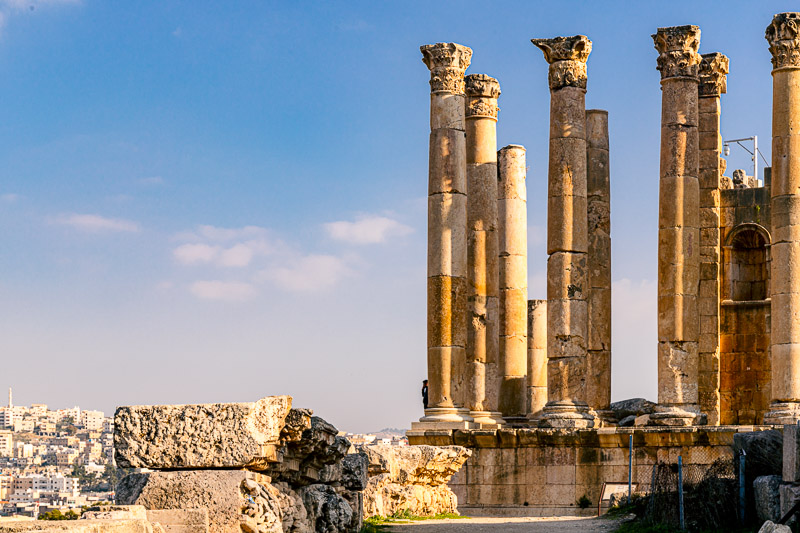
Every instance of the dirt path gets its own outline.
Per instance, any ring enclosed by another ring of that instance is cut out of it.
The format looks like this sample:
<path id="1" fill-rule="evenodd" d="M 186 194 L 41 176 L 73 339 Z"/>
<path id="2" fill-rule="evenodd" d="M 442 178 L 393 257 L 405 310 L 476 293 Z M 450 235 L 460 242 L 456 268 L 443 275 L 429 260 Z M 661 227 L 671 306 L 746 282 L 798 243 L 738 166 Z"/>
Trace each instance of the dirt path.
<path id="1" fill-rule="evenodd" d="M 469 533 L 580 533 L 599 532 L 612 533 L 620 523 L 616 520 L 600 518 L 571 518 L 477 518 L 450 520 L 434 520 L 417 522 L 401 525 L 393 525 L 388 529 L 393 533 L 458 533 L 462 532 Z"/>

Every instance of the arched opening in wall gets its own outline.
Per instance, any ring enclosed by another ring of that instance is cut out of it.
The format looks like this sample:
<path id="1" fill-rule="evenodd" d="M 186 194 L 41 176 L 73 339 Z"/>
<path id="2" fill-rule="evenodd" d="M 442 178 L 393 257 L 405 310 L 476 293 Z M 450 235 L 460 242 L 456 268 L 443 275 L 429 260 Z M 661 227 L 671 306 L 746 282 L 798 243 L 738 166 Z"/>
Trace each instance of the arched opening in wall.
<path id="1" fill-rule="evenodd" d="M 769 296 L 769 252 L 770 236 L 764 227 L 754 223 L 746 223 L 738 226 L 732 230 L 727 239 L 727 244 L 724 248 L 724 278 L 723 299 L 734 301 L 753 301 L 766 300 Z"/>

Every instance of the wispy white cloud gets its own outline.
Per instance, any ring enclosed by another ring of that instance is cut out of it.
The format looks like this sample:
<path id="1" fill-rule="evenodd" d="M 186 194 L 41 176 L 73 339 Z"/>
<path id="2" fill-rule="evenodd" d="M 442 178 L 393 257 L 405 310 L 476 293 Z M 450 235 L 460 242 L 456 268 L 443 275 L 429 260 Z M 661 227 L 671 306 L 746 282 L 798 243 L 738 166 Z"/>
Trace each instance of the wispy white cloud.
<path id="1" fill-rule="evenodd" d="M 364 215 L 353 221 L 337 221 L 324 224 L 324 228 L 330 237 L 336 240 L 356 245 L 371 244 L 378 244 L 386 242 L 392 237 L 399 237 L 414 232 L 412 228 L 388 217 L 373 215 Z"/>
<path id="2" fill-rule="evenodd" d="M 67 214 L 56 217 L 51 221 L 56 224 L 66 226 L 82 231 L 92 233 L 98 233 L 121 232 L 134 233 L 140 231 L 140 227 L 138 223 L 125 219 L 111 218 L 93 214 Z"/>
<path id="3" fill-rule="evenodd" d="M 192 283 L 190 287 L 191 293 L 199 299 L 219 301 L 240 302 L 251 299 L 256 293 L 255 287 L 251 284 L 243 282 L 235 281 L 205 280 Z"/>
<path id="4" fill-rule="evenodd" d="M 287 265 L 276 266 L 263 270 L 259 276 L 261 280 L 268 281 L 285 290 L 302 292 L 329 289 L 353 272 L 342 258 L 330 255 L 308 255 L 291 260 Z"/>
<path id="5" fill-rule="evenodd" d="M 175 236 L 175 240 L 181 241 L 198 242 L 227 242 L 239 240 L 260 239 L 266 239 L 271 237 L 271 232 L 266 228 L 258 226 L 246 226 L 238 228 L 228 228 L 209 225 L 200 225 L 193 231 L 183 232 Z"/>
<path id="6" fill-rule="evenodd" d="M 173 250 L 173 255 L 176 260 L 183 264 L 198 264 L 211 262 L 219 254 L 220 248 L 217 246 L 212 246 L 207 244 L 197 243 L 187 243 L 179 246 Z"/>
<path id="7" fill-rule="evenodd" d="M 15 193 L 3 193 L 5 194 L 0 194 L 0 200 L 4 203 L 14 203 L 18 201 L 21 197 L 21 196 Z"/>

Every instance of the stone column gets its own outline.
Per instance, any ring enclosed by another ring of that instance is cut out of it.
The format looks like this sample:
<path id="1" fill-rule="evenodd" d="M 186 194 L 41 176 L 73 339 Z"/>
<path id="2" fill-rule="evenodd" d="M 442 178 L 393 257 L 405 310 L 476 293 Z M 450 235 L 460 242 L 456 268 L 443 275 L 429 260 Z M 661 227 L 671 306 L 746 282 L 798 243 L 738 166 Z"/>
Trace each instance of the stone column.
<path id="1" fill-rule="evenodd" d="M 528 300 L 528 343 L 527 392 L 526 403 L 529 421 L 538 421 L 542 411 L 547 401 L 547 300 Z"/>
<path id="2" fill-rule="evenodd" d="M 548 225 L 547 306 L 548 400 L 539 423 L 545 427 L 594 427 L 596 417 L 587 404 L 586 378 L 588 325 L 587 296 L 589 292 L 587 265 L 588 238 L 587 233 L 587 162 L 585 100 L 587 76 L 586 61 L 591 51 L 591 42 L 585 35 L 547 39 L 532 39 L 533 44 L 541 49 L 549 66 L 548 79 L 551 93 L 548 180 Z"/>
<path id="3" fill-rule="evenodd" d="M 653 37 L 656 49 L 659 53 L 657 67 L 661 74 L 662 102 L 659 204 L 658 289 L 658 411 L 651 415 L 651 423 L 659 425 L 692 425 L 699 413 L 698 394 L 698 353 L 699 321 L 697 301 L 699 282 L 699 198 L 698 165 L 699 148 L 698 133 L 698 78 L 700 29 L 696 26 L 661 27 Z"/>
<path id="4" fill-rule="evenodd" d="M 771 219 L 773 242 L 771 249 L 771 352 L 772 400 L 769 411 L 765 416 L 765 424 L 793 424 L 800 420 L 800 34 L 800 13 L 781 13 L 776 15 L 766 31 L 766 38 L 770 44 L 773 68 L 772 166 L 771 189 Z"/>
<path id="5" fill-rule="evenodd" d="M 525 148 L 518 145 L 508 145 L 498 152 L 498 169 L 499 189 L 498 194 L 499 242 L 500 315 L 499 342 L 499 406 L 505 421 L 511 423 L 527 422 L 526 414 L 527 334 L 527 237 L 526 166 Z"/>
<path id="6" fill-rule="evenodd" d="M 466 75 L 466 145 L 468 209 L 468 324 L 466 354 L 469 384 L 467 399 L 467 406 L 475 423 L 490 425 L 502 424 L 502 417 L 498 409 L 499 299 L 499 267 L 498 216 L 498 179 L 496 125 L 498 112 L 497 101 L 500 91 L 498 80 L 483 74 Z"/>
<path id="7" fill-rule="evenodd" d="M 726 78 L 729 62 L 725 55 L 718 53 L 703 54 L 699 70 L 699 151 L 700 269 L 698 307 L 700 319 L 699 348 L 698 393 L 700 410 L 707 416 L 709 425 L 720 425 L 720 315 L 719 311 L 720 293 L 720 181 L 722 174 L 722 138 L 720 134 L 720 95 L 726 92 Z"/>
<path id="8" fill-rule="evenodd" d="M 609 410 L 611 401 L 611 260 L 609 154 L 608 112 L 604 110 L 587 110 L 586 115 L 587 162 L 588 264 L 588 313 L 589 329 L 586 380 L 587 394 L 586 398 L 588 405 L 599 413 Z M 614 416 L 608 411 L 607 416 Z"/>
<path id="9" fill-rule="evenodd" d="M 429 153 L 428 244 L 428 280 L 427 284 L 428 304 L 428 359 L 429 403 L 421 422 L 462 422 L 469 419 L 454 401 L 463 393 L 465 370 L 467 275 L 467 195 L 466 162 L 464 72 L 470 64 L 472 49 L 453 43 L 438 43 L 421 47 L 424 62 L 431 72 L 431 127 Z"/>

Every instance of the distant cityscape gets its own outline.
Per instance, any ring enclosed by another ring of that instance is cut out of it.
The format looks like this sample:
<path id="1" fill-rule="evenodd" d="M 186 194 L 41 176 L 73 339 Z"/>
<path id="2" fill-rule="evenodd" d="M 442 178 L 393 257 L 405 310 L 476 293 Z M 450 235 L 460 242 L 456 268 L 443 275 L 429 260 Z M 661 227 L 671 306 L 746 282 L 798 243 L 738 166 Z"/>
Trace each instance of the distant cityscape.
<path id="1" fill-rule="evenodd" d="M 114 486 L 129 471 L 117 468 L 114 461 L 113 438 L 114 426 L 112 418 L 97 410 L 84 410 L 77 406 L 67 409 L 50 410 L 43 402 L 21 407 L 13 404 L 13 390 L 9 388 L 7 406 L 0 407 L 0 517 L 21 516 L 36 518 L 45 513 L 57 510 L 62 513 L 78 512 L 84 507 L 114 500 Z M 365 434 L 343 433 L 355 447 L 378 444 L 401 446 L 409 445 L 404 430 L 388 428 L 374 433 Z"/>

